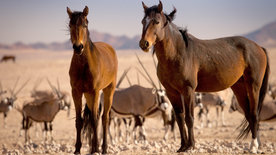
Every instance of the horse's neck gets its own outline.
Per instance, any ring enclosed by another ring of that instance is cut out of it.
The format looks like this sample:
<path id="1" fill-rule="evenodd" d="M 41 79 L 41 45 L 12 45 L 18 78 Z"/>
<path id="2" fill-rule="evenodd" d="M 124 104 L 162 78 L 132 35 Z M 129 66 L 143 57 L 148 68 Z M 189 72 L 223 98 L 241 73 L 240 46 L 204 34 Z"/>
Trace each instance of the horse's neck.
<path id="1" fill-rule="evenodd" d="M 182 35 L 175 25 L 171 23 L 167 23 L 169 24 L 165 27 L 165 34 L 164 39 L 156 43 L 156 44 L 154 47 L 158 60 L 162 62 L 172 60 L 179 56 L 180 48 L 178 47 L 182 46 L 186 46 L 183 44 L 185 44 L 183 40 Z M 182 45 L 180 45 L 180 42 L 183 42 Z"/>

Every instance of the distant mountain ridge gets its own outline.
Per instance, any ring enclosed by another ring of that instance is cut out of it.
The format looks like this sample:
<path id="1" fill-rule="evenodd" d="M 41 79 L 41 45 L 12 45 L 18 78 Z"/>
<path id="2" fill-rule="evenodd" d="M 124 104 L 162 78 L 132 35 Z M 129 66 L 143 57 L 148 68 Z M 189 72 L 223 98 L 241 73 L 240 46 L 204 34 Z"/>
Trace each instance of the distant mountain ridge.
<path id="1" fill-rule="evenodd" d="M 139 47 L 138 45 L 140 37 L 138 35 L 131 38 L 128 37 L 123 35 L 124 36 L 114 36 L 110 34 L 106 33 L 101 33 L 97 31 L 92 30 L 90 34 L 90 38 L 91 38 L 93 42 L 96 41 L 100 41 L 105 42 L 113 46 L 113 48 L 118 49 L 138 49 Z M 67 40 L 69 41 L 61 42 L 55 42 L 48 44 L 40 42 L 29 44 L 25 44 L 21 42 L 18 42 L 11 45 L 0 44 L 0 49 L 37 49 L 56 50 L 68 50 L 72 49 L 72 45 L 69 39 Z"/>
<path id="2" fill-rule="evenodd" d="M 257 30 L 252 32 L 245 35 L 244 36 L 254 41 L 260 45 L 266 48 L 276 48 L 276 21 L 274 21 L 264 26 Z"/>
<path id="3" fill-rule="evenodd" d="M 141 36 L 137 35 L 131 38 L 123 35 L 124 36 L 114 36 L 110 34 L 106 33 L 101 33 L 97 31 L 93 30 L 92 30 L 90 34 L 90 38 L 92 38 L 92 41 L 102 41 L 107 43 L 111 45 L 116 49 L 139 49 L 139 41 L 140 37 Z M 247 34 L 243 35 L 244 36 L 251 40 L 255 41 L 256 42 L 260 45 L 266 48 L 276 48 L 276 21 L 274 21 L 264 26 L 259 29 Z M 15 43 L 11 45 L 0 44 L 0 49 L 37 49 L 58 50 L 71 50 L 72 48 L 71 42 L 68 40 L 64 42 L 55 42 L 48 44 L 43 43 L 39 42 L 31 44 L 26 44 L 19 42 Z"/>

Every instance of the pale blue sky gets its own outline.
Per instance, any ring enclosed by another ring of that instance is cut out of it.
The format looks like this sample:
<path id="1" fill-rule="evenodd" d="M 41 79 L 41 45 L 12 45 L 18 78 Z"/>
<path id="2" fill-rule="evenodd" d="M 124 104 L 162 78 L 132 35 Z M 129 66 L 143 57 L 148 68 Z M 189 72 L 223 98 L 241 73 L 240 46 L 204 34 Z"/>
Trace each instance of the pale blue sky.
<path id="1" fill-rule="evenodd" d="M 0 0 L 0 43 L 10 44 L 19 41 L 25 43 L 44 42 L 49 43 L 55 41 L 65 41 L 69 39 L 67 28 L 68 18 L 66 11 L 67 6 L 74 10 L 81 11 L 86 4 L 90 10 L 88 17 L 89 23 L 89 30 L 94 29 L 100 32 L 106 32 L 115 35 L 126 35 L 130 37 L 141 34 L 142 28 L 141 20 L 144 15 L 141 0 Z M 179 26 L 187 27 L 190 33 L 199 38 L 206 39 L 234 35 L 239 35 L 247 33 L 257 29 L 268 23 L 276 20 L 276 0 L 163 0 L 164 12 L 170 12 L 174 5 L 177 9 L 176 18 L 173 22 Z M 158 4 L 159 0 L 144 0 L 145 4 L 149 6 Z"/>

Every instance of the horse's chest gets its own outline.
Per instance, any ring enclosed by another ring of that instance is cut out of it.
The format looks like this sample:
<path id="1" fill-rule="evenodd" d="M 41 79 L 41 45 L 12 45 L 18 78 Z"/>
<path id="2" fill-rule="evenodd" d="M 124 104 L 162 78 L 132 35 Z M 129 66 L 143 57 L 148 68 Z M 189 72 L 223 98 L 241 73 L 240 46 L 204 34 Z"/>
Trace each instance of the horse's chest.
<path id="1" fill-rule="evenodd" d="M 173 89 L 177 89 L 177 85 L 178 87 L 180 80 L 181 82 L 183 78 L 181 78 L 180 74 L 172 69 L 170 70 L 158 70 L 157 73 L 159 79 L 162 84 L 167 90 L 173 88 Z"/>
<path id="2" fill-rule="evenodd" d="M 70 69 L 70 74 L 71 86 L 75 88 L 79 89 L 83 92 L 85 92 L 90 91 L 93 87 L 93 77 L 90 71 L 88 66 L 85 66 L 81 68 L 76 68 Z"/>

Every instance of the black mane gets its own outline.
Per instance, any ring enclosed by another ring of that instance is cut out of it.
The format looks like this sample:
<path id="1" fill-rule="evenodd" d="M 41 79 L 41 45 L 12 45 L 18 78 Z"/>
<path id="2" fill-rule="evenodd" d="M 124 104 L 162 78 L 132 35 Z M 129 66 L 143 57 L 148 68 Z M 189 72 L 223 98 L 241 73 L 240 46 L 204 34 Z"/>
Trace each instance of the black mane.
<path id="1" fill-rule="evenodd" d="M 160 13 L 162 13 L 158 11 L 158 6 L 156 5 L 153 6 L 145 10 L 145 17 L 150 15 L 151 12 Z"/>
<path id="2" fill-rule="evenodd" d="M 158 6 L 156 5 L 155 5 L 151 7 L 146 10 L 145 11 L 145 17 L 150 15 L 151 12 L 158 13 L 162 13 L 158 10 Z M 170 22 L 174 20 L 175 16 L 175 14 L 177 11 L 175 7 L 174 7 L 173 11 L 169 14 L 165 13 L 164 14 L 168 22 L 169 21 Z"/>
<path id="3" fill-rule="evenodd" d="M 187 31 L 189 31 L 185 28 L 186 29 L 180 28 L 179 29 L 180 33 L 181 33 L 187 49 L 188 45 L 188 39 L 189 39 Z"/>
<path id="4" fill-rule="evenodd" d="M 84 21 L 85 19 L 88 24 L 88 22 L 87 18 L 86 20 L 83 14 L 83 12 L 80 12 L 76 11 L 72 13 L 72 18 L 71 16 L 70 24 L 75 25 L 76 25 L 78 19 L 81 18 L 84 23 L 83 19 Z"/>

